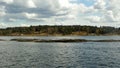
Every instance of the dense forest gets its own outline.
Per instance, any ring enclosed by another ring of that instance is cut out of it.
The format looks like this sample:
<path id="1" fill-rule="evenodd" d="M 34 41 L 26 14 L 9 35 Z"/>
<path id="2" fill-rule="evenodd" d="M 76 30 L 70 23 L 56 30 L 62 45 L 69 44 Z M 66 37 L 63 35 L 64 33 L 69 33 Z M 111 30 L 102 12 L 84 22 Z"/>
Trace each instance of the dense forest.
<path id="1" fill-rule="evenodd" d="M 70 26 L 53 26 L 43 25 L 45 26 L 40 25 L 38 26 L 23 27 L 11 27 L 3 29 L 0 29 L 0 35 L 3 36 L 15 36 L 28 35 L 32 35 L 30 36 L 36 35 L 40 36 L 45 35 L 49 36 L 50 35 L 55 35 L 53 36 L 57 35 L 55 36 L 60 35 L 120 35 L 120 28 L 111 27 L 107 27 L 103 26 L 104 27 L 89 26 L 82 26 L 78 25 Z"/>

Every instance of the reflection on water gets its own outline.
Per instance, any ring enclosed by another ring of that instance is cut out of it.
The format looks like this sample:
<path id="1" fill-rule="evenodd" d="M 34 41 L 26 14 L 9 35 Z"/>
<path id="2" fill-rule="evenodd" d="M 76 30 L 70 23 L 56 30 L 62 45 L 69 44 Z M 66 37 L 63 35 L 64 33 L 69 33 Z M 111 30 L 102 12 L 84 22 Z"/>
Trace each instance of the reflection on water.
<path id="1" fill-rule="evenodd" d="M 120 42 L 100 42 L 92 42 L 74 43 L 39 43 L 27 42 L 23 42 L 5 41 L 1 41 L 0 44 L 0 68 L 120 68 Z"/>

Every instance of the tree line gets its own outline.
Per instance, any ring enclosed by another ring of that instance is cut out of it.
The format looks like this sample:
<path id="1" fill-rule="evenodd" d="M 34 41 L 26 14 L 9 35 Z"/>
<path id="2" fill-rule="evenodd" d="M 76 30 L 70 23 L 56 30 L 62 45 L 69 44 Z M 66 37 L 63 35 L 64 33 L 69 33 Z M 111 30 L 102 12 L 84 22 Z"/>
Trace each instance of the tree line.
<path id="1" fill-rule="evenodd" d="M 2 36 L 15 35 L 13 36 L 18 35 L 54 35 L 58 34 L 63 35 L 120 35 L 120 28 L 111 27 L 107 26 L 98 27 L 94 26 L 87 26 L 75 25 L 71 26 L 73 25 L 69 26 L 61 26 L 63 25 L 59 26 L 61 25 L 57 26 L 53 26 L 43 25 L 44 26 L 40 25 L 38 26 L 23 27 L 9 27 L 4 29 L 0 29 L 0 35 Z"/>

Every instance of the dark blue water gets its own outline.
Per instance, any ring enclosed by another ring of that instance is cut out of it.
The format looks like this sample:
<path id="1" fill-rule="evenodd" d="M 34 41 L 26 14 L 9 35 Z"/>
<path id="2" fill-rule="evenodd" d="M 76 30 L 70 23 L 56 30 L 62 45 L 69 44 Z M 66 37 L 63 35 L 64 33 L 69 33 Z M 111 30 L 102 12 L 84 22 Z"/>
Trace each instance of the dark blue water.
<path id="1" fill-rule="evenodd" d="M 120 68 L 120 42 L 91 42 L 73 43 L 40 43 L 28 42 L 24 42 L 6 41 L 1 41 L 0 44 L 0 68 Z M 91 38 L 93 37 L 88 38 L 88 36 L 84 38 L 86 38 L 90 39 L 90 38 L 94 39 L 95 37 Z M 6 38 L 2 37 L 4 39 L 10 39 L 6 37 L 4 37 Z M 102 38 L 100 36 L 100 39 L 104 39 L 106 37 Z M 34 37 L 30 37 L 28 38 L 32 38 Z M 37 37 L 35 38 L 39 38 L 41 37 Z M 115 39 L 114 36 L 113 39 Z M 12 38 L 11 36 L 10 38 Z"/>

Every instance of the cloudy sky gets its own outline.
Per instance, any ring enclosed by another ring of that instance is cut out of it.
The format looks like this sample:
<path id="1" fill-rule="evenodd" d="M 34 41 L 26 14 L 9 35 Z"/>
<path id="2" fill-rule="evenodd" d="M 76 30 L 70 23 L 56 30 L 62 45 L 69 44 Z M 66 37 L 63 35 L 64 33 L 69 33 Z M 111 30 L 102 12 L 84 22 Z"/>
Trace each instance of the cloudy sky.
<path id="1" fill-rule="evenodd" d="M 120 0 L 0 0 L 0 28 L 5 27 L 21 26 L 38 25 L 85 25 L 102 26 L 112 26 L 119 27 L 120 25 L 120 7 L 119 9 L 120 4 Z"/>

